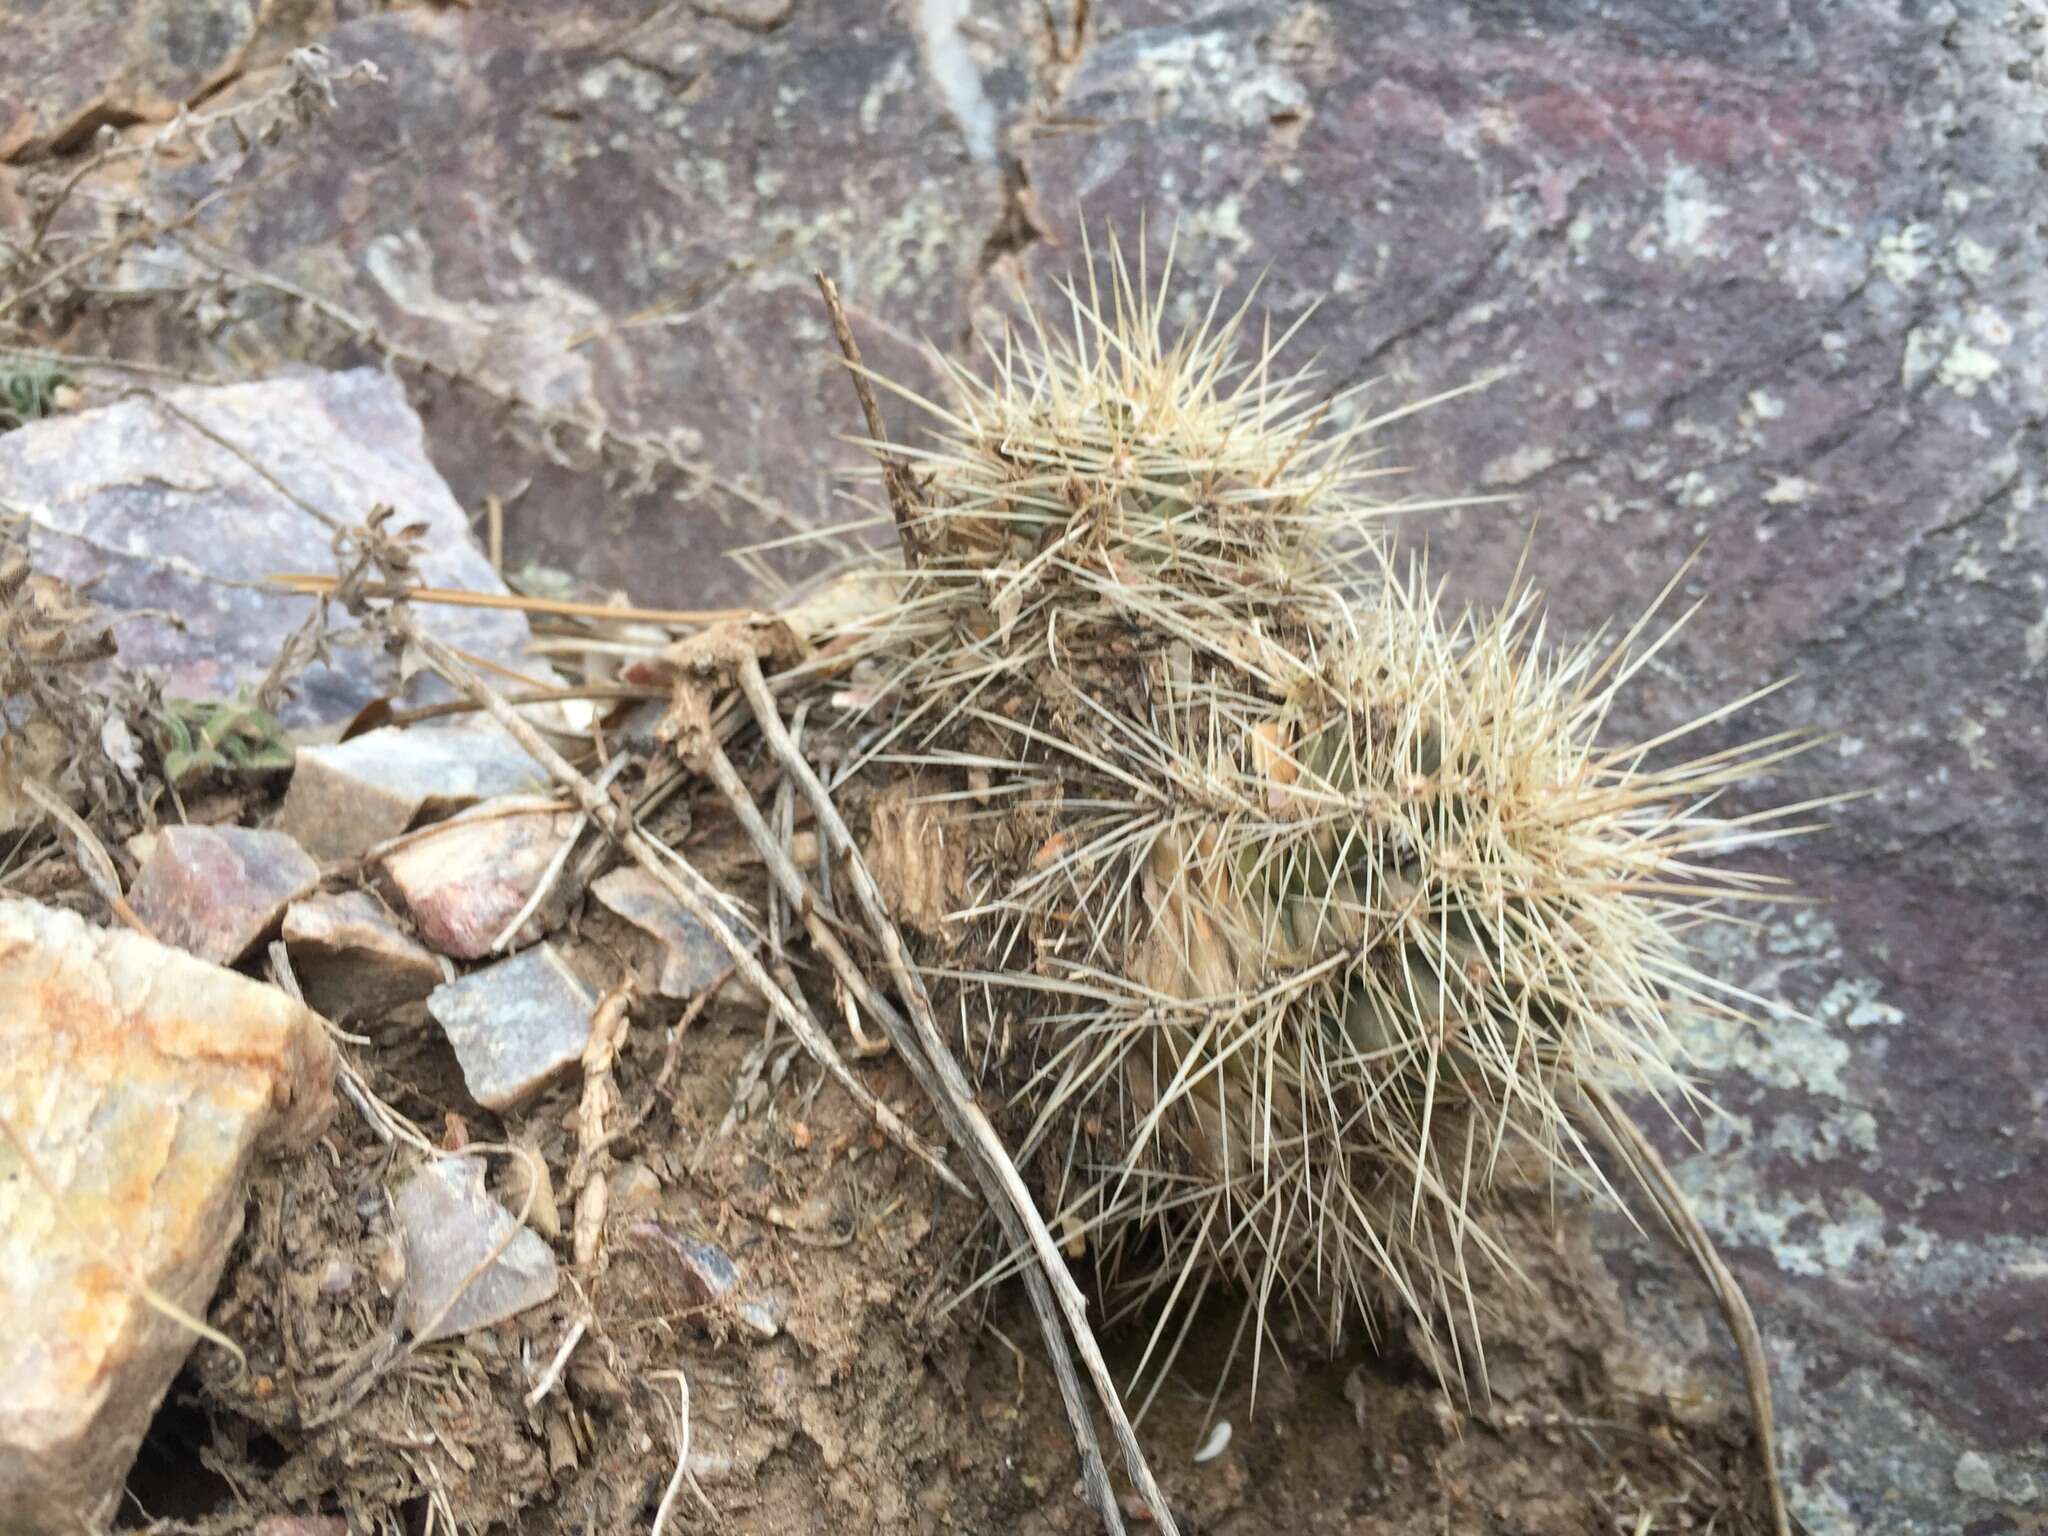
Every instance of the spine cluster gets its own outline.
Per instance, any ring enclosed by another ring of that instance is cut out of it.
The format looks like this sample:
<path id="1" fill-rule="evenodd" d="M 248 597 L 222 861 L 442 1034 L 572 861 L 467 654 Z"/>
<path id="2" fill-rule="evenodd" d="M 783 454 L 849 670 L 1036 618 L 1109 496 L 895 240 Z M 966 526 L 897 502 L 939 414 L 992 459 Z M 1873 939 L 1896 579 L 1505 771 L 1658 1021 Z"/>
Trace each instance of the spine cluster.
<path id="1" fill-rule="evenodd" d="M 869 769 L 914 781 L 948 830 L 927 849 L 961 897 L 923 958 L 1002 1048 L 984 1058 L 1015 1108 L 1019 1158 L 1049 1172 L 1048 1210 L 1095 1250 L 1099 1273 L 1132 1304 L 1166 1297 L 1158 1328 L 1219 1281 L 1251 1296 L 1266 1327 L 1284 1313 L 1334 1341 L 1348 1316 L 1406 1310 L 1453 1372 L 1483 1371 L 1474 1273 L 1516 1266 L 1488 1212 L 1504 1186 L 1602 1183 L 1580 1134 L 1589 1088 L 1684 1098 L 1678 1027 L 1690 1011 L 1740 1012 L 1741 1003 L 1694 963 L 1698 927 L 1764 883 L 1706 859 L 1790 829 L 1780 812 L 1728 820 L 1710 808 L 1723 791 L 1800 746 L 1784 737 L 1687 758 L 1680 741 L 1747 700 L 1639 745 L 1601 741 L 1615 697 L 1677 626 L 1651 634 L 1649 613 L 1614 644 L 1547 645 L 1538 601 L 1521 589 L 1494 613 L 1449 613 L 1421 567 L 1391 552 L 1370 444 L 1383 424 L 1279 361 L 1288 336 L 1251 335 L 1248 308 L 1167 338 L 1167 290 L 1110 248 L 1106 285 L 1069 285 L 1062 325 L 1036 312 L 976 369 L 949 365 L 955 405 L 930 404 L 937 442 L 911 452 L 919 488 L 914 561 L 889 609 L 840 635 L 833 665 L 856 662 L 878 733 Z"/>

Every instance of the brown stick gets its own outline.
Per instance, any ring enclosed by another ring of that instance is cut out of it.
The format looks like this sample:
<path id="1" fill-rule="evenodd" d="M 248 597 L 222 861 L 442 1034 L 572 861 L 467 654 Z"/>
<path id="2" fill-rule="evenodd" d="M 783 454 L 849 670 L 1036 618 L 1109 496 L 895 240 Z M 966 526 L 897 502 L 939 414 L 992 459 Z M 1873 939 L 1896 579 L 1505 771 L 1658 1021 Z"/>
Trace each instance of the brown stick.
<path id="1" fill-rule="evenodd" d="M 439 605 L 511 610 L 533 615 L 576 617 L 671 626 L 682 626 L 741 619 L 755 611 L 741 608 L 676 610 L 615 606 L 594 602 L 537 598 L 515 593 L 492 593 L 425 587 L 404 587 L 382 582 L 364 582 L 360 589 L 364 596 L 389 598 L 402 596 L 413 602 Z M 313 573 L 285 572 L 268 574 L 263 580 L 298 595 L 322 595 L 332 593 L 338 584 L 336 576 Z"/>
<path id="2" fill-rule="evenodd" d="M 883 1026 L 927 1094 L 938 1104 L 946 1103 L 946 1087 L 918 1049 L 910 1026 L 897 1009 L 870 983 L 817 912 L 814 895 L 780 841 L 774 837 L 746 785 L 715 740 L 700 742 L 699 754 L 715 783 L 722 789 L 781 890 L 802 915 L 813 944 L 827 957 L 841 981 Z M 1083 1465 L 1083 1481 L 1112 1536 L 1122 1536 L 1121 1517 L 1094 1432 L 1091 1412 L 1074 1367 L 1055 1298 L 1043 1272 L 1028 1266 L 1022 1273 L 1042 1331 Z M 1024 1248 L 1024 1241 L 1006 1223 L 1012 1242 Z M 962 1141 L 973 1156 L 973 1143 Z"/>
<path id="3" fill-rule="evenodd" d="M 1790 1536 L 1791 1526 L 1778 1464 L 1773 1404 L 1761 1335 L 1746 1297 L 1659 1153 L 1628 1114 L 1605 1088 L 1594 1085 L 1585 1090 L 1596 1110 L 1594 1122 L 1618 1157 L 1630 1168 L 1712 1288 L 1740 1354 L 1761 1459 L 1775 1536 Z"/>
<path id="4" fill-rule="evenodd" d="M 908 468 L 889 448 L 889 441 L 877 399 L 870 383 L 835 282 L 821 271 L 814 275 L 823 296 L 837 340 L 848 367 L 876 457 L 879 462 L 907 566 L 914 568 L 921 562 L 922 540 L 916 529 L 917 493 Z"/>

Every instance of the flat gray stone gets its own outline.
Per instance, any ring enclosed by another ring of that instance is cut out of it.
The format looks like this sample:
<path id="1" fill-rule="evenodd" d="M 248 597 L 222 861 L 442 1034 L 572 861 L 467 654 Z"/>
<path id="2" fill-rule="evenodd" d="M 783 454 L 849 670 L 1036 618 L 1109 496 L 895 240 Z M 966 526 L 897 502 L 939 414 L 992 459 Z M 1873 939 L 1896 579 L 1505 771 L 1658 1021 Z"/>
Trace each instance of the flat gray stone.
<path id="1" fill-rule="evenodd" d="M 141 397 L 33 422 L 0 438 L 0 478 L 10 510 L 25 513 L 28 554 L 36 570 L 77 585 L 95 581 L 91 595 L 107 611 L 178 614 L 183 628 L 146 617 L 121 624 L 119 661 L 156 670 L 168 695 L 221 700 L 261 681 L 315 600 L 268 590 L 263 579 L 278 572 L 332 573 L 334 529 L 359 524 L 380 504 L 403 509 L 402 522 L 423 528 L 417 556 L 420 580 L 430 585 L 501 594 L 505 588 L 472 538 L 464 512 L 424 453 L 422 425 L 396 380 L 373 368 L 228 386 L 168 389 L 159 402 Z M 300 728 L 347 720 L 375 698 L 394 697 L 410 703 L 448 695 L 429 671 L 402 683 L 396 657 L 365 643 L 354 620 L 336 610 L 330 657 L 309 667 L 277 713 L 286 724 Z M 432 612 L 433 632 L 449 644 L 533 676 L 553 679 L 546 667 L 522 655 L 531 633 L 517 612 L 451 608 Z"/>
<path id="2" fill-rule="evenodd" d="M 554 1297 L 559 1283 L 556 1262 L 547 1245 L 486 1194 L 481 1160 L 453 1157 L 434 1161 L 420 1168 L 396 1194 L 394 1205 L 406 1255 L 406 1282 L 401 1311 L 405 1328 L 419 1343 L 452 1337 L 494 1324 Z M 472 1272 L 513 1232 L 502 1253 L 471 1280 Z"/>
<path id="3" fill-rule="evenodd" d="M 286 912 L 280 929 L 290 952 L 295 974 L 308 1003 L 336 1022 L 375 1017 L 395 1007 L 424 997 L 447 979 L 442 961 L 403 931 L 379 901 L 363 891 L 344 891 L 295 901 Z"/>
<path id="4" fill-rule="evenodd" d="M 385 727 L 333 744 L 299 747 L 294 773 L 276 824 L 323 862 L 350 859 L 419 824 L 444 817 L 490 797 L 545 788 L 546 776 L 520 747 L 499 729 L 408 729 Z"/>
<path id="5" fill-rule="evenodd" d="M 162 828 L 129 894 L 130 904 L 158 938 L 223 966 L 235 963 L 275 930 L 288 904 L 314 887 L 320 870 L 293 839 L 280 832 L 234 827 L 175 826 Z"/>
<path id="6" fill-rule="evenodd" d="M 596 1000 L 549 945 L 545 943 L 435 989 L 426 1005 L 455 1050 L 471 1095 L 487 1108 L 502 1109 L 518 1104 L 578 1064 L 589 1037 L 590 1019 Z"/>

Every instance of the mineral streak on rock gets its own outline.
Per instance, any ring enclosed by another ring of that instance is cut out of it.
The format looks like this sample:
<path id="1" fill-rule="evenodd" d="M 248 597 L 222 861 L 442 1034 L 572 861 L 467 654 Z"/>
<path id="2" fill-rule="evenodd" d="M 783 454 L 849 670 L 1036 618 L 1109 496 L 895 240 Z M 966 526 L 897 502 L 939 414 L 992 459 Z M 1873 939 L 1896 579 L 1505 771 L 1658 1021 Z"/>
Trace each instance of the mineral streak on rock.
<path id="1" fill-rule="evenodd" d="M 0 1149 L 0 1357 L 0 1527 L 10 1532 L 72 1531 L 108 1518 L 152 1415 L 196 1339 L 188 1327 L 144 1301 L 142 1286 L 191 1315 L 203 1315 L 243 1219 L 242 1177 L 255 1156 L 302 1146 L 325 1126 L 331 1110 L 334 1054 L 318 1016 L 276 990 L 130 932 L 97 930 L 72 913 L 0 899 L 0 1108 L 9 1132 Z"/>

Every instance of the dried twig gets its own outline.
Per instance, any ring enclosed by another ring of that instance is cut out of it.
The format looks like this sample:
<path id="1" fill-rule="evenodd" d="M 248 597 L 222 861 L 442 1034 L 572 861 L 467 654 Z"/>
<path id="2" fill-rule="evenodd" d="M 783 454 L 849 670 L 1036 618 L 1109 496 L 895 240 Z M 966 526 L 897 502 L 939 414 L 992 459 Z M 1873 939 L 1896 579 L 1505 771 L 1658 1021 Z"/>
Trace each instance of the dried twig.
<path id="1" fill-rule="evenodd" d="M 582 1055 L 583 1087 L 576 1118 L 577 1152 L 564 1183 L 576 1198 L 572 1223 L 572 1255 L 577 1266 L 588 1266 L 597 1256 L 608 1200 L 608 1186 L 600 1162 L 608 1142 L 605 1119 L 620 1101 L 613 1079 L 613 1066 L 628 1025 L 634 989 L 631 983 L 608 992 L 593 1013 L 589 1037 Z"/>
<path id="2" fill-rule="evenodd" d="M 953 1055 L 935 1018 L 922 979 L 909 962 L 901 934 L 890 917 L 856 843 L 820 780 L 790 739 L 758 661 L 750 649 L 736 648 L 736 675 L 771 750 L 811 802 L 820 832 L 846 864 L 849 880 L 911 1016 L 914 1032 L 902 1030 L 900 1016 L 881 1013 L 899 1053 L 913 1066 L 959 1145 L 968 1153 L 989 1205 L 1015 1245 L 1035 1252 L 1039 1266 L 1025 1272 L 1037 1303 L 1048 1288 L 1112 1425 L 1129 1474 L 1165 1536 L 1175 1536 L 1170 1508 L 1148 1465 L 1086 1316 L 1087 1306 L 1029 1192 Z M 1101 1464 L 1085 1404 L 1070 1395 L 1067 1409 L 1084 1458 L 1084 1473 L 1107 1528 L 1121 1532 L 1121 1518 Z M 1057 1367 L 1064 1353 L 1056 1319 L 1040 1316 Z"/>
<path id="3" fill-rule="evenodd" d="M 705 609 L 677 610 L 614 606 L 596 602 L 538 598 L 515 593 L 474 592 L 458 589 L 400 586 L 388 583 L 365 583 L 361 589 L 365 596 L 384 598 L 404 597 L 411 601 L 432 605 L 512 610 L 531 615 L 601 619 L 612 622 L 680 626 L 744 619 L 752 613 L 749 609 Z M 312 573 L 285 572 L 268 574 L 263 580 L 299 595 L 320 595 L 334 592 L 337 577 Z"/>
<path id="4" fill-rule="evenodd" d="M 663 1536 L 682 1486 L 687 1483 L 707 1512 L 715 1519 L 719 1513 L 688 1468 L 690 1432 L 690 1396 L 687 1378 L 682 1369 L 655 1373 L 659 1379 L 674 1379 L 679 1389 L 677 1424 L 678 1448 L 676 1466 L 655 1514 L 650 1536 Z"/>
<path id="5" fill-rule="evenodd" d="M 575 850 L 590 822 L 589 812 L 579 810 L 569 831 L 562 839 L 528 898 L 493 940 L 490 948 L 493 953 L 502 952 L 514 942 L 520 932 L 541 908 L 562 877 Z M 594 781 L 599 790 L 608 790 L 611 783 L 629 762 L 628 757 L 616 757 L 601 770 Z M 569 899 L 574 900 L 576 893 L 572 888 Z"/>
<path id="6" fill-rule="evenodd" d="M 920 562 L 922 545 L 916 526 L 917 492 L 911 472 L 899 457 L 889 450 L 887 434 L 877 401 L 864 366 L 835 282 L 822 271 L 814 275 L 828 310 L 836 338 L 846 362 L 882 471 L 906 564 L 914 569 Z"/>
<path id="7" fill-rule="evenodd" d="M 31 777 L 20 781 L 23 792 L 75 839 L 78 866 L 94 890 L 122 922 L 139 934 L 152 939 L 157 937 L 124 898 L 112 859 L 92 829 L 56 793 Z"/>
<path id="8" fill-rule="evenodd" d="M 1790 1519 L 1778 1466 L 1774 1414 L 1766 1359 L 1755 1317 L 1741 1289 L 1660 1154 L 1610 1092 L 1600 1085 L 1588 1085 L 1586 1090 L 1596 1112 L 1591 1119 L 1622 1163 L 1629 1168 L 1679 1239 L 1711 1287 L 1740 1353 L 1775 1536 L 1791 1536 Z"/>
<path id="9" fill-rule="evenodd" d="M 589 1326 L 589 1318 L 579 1318 L 572 1326 L 533 1389 L 525 1396 L 524 1403 L 529 1408 L 536 1407 L 555 1387 L 577 1345 L 584 1336 Z"/>

